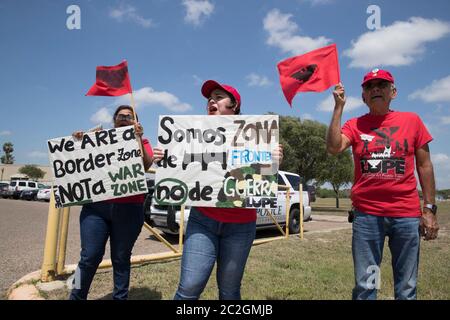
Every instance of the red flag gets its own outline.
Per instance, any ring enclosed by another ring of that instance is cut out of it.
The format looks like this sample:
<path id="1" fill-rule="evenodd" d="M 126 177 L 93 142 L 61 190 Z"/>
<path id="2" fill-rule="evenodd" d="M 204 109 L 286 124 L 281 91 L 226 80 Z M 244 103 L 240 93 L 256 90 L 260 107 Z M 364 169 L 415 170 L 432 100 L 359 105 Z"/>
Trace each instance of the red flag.
<path id="1" fill-rule="evenodd" d="M 280 76 L 280 81 L 283 92 L 290 106 L 292 107 L 292 100 L 297 92 L 306 92 L 310 91 L 317 92 L 321 92 L 340 82 L 338 58 L 336 45 L 334 44 L 314 50 L 303 55 L 292 57 L 278 63 L 278 68 Z"/>
<path id="2" fill-rule="evenodd" d="M 85 96 L 120 96 L 128 93 L 132 93 L 132 90 L 128 72 L 127 60 L 123 62 L 115 66 L 98 66 L 96 69 L 96 82 L 90 89 Z"/>

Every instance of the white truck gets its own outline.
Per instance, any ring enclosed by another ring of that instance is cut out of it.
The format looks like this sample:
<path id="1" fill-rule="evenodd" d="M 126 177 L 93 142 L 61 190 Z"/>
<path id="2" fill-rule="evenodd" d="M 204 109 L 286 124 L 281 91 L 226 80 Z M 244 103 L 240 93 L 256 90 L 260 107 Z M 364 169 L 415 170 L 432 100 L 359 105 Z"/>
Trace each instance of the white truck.
<path id="1" fill-rule="evenodd" d="M 174 206 L 156 205 L 152 198 L 153 194 L 154 179 L 151 176 L 148 180 L 149 191 L 144 204 L 145 220 L 150 226 L 155 227 L 167 234 L 178 234 L 180 217 L 180 206 Z M 290 187 L 289 211 L 289 233 L 299 233 L 300 227 L 300 199 L 299 194 L 300 176 L 293 173 L 282 171 L 278 171 L 278 184 L 281 186 L 286 186 Z M 267 211 L 270 211 L 274 219 L 283 227 L 286 222 L 286 191 L 279 189 L 277 202 L 278 206 L 276 209 L 257 209 L 257 229 L 272 228 L 276 227 Z M 311 220 L 311 210 L 309 198 L 307 191 L 303 191 L 303 220 L 307 221 Z M 186 207 L 184 213 L 185 227 L 186 229 L 190 208 Z"/>

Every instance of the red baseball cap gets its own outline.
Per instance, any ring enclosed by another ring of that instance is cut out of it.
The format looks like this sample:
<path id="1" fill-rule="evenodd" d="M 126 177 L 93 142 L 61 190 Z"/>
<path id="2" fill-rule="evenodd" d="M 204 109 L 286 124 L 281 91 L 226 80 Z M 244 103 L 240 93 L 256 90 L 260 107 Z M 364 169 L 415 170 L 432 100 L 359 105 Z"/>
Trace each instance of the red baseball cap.
<path id="1" fill-rule="evenodd" d="M 363 86 L 369 81 L 376 79 L 381 79 L 386 80 L 392 83 L 394 83 L 394 79 L 392 75 L 389 71 L 378 69 L 373 69 L 373 70 L 366 74 L 361 85 Z"/>
<path id="2" fill-rule="evenodd" d="M 238 107 L 240 107 L 241 103 L 241 98 L 239 92 L 233 87 L 225 84 L 221 84 L 213 80 L 207 80 L 202 86 L 201 90 L 202 94 L 205 98 L 209 99 L 211 95 L 211 92 L 216 89 L 221 89 L 227 92 L 233 96 L 236 101 Z"/>

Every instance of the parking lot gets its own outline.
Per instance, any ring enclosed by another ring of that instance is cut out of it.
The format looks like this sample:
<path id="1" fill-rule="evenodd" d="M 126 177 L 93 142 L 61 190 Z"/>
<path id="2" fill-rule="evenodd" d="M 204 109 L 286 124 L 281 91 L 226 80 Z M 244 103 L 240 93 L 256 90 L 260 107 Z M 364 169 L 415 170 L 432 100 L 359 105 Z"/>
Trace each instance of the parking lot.
<path id="1" fill-rule="evenodd" d="M 41 269 L 49 203 L 44 202 L 4 199 L 0 199 L 0 233 L 2 237 L 0 244 L 0 298 L 4 299 L 6 290 L 16 281 L 26 274 Z M 78 222 L 80 207 L 71 207 L 67 247 L 66 264 L 74 264 L 78 262 L 80 249 Z M 317 216 L 310 222 L 305 223 L 305 232 L 313 232 L 331 230 L 350 227 L 345 217 Z M 169 251 L 167 247 L 150 234 L 144 227 L 133 250 L 134 255 L 148 254 Z M 271 237 L 279 235 L 278 230 L 265 230 L 257 232 L 257 238 Z M 109 243 L 105 255 L 105 259 L 109 258 Z M 171 243 L 177 243 L 177 239 L 173 237 Z"/>

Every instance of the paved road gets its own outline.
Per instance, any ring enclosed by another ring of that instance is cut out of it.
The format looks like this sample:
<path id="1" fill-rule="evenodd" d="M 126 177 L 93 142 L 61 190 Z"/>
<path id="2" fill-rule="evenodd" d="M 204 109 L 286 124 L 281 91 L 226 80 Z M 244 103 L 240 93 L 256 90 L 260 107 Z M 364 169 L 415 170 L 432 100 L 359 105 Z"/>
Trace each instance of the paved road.
<path id="1" fill-rule="evenodd" d="M 31 272 L 41 268 L 43 254 L 48 212 L 48 203 L 42 202 L 4 199 L 0 199 L 0 234 L 1 238 L 0 245 L 0 299 L 5 299 L 4 293 L 12 284 L 23 276 Z M 71 207 L 67 247 L 66 264 L 74 264 L 78 263 L 80 249 L 79 226 L 78 220 L 81 207 Z M 138 240 L 133 251 L 134 255 L 146 254 L 169 251 L 168 248 L 153 237 L 148 230 L 143 228 Z M 109 244 L 108 243 L 104 259 L 110 259 Z"/>
<path id="2" fill-rule="evenodd" d="M 0 299 L 5 299 L 4 293 L 12 284 L 23 276 L 33 271 L 41 269 L 43 254 L 48 212 L 48 203 L 18 200 L 0 199 Z M 81 207 L 71 207 L 67 247 L 66 264 L 74 264 L 78 262 L 80 249 L 79 228 L 78 219 Z M 314 216 L 313 221 L 305 223 L 305 234 L 327 230 L 333 230 L 347 228 L 352 226 L 346 222 L 346 217 L 322 216 Z M 133 250 L 134 255 L 147 254 L 170 251 L 167 247 L 156 239 L 147 229 L 143 228 Z M 271 237 L 280 235 L 277 230 L 263 230 L 258 232 L 257 238 Z M 104 258 L 109 260 L 109 243 Z M 178 242 L 176 237 L 170 240 L 173 244 Z"/>

